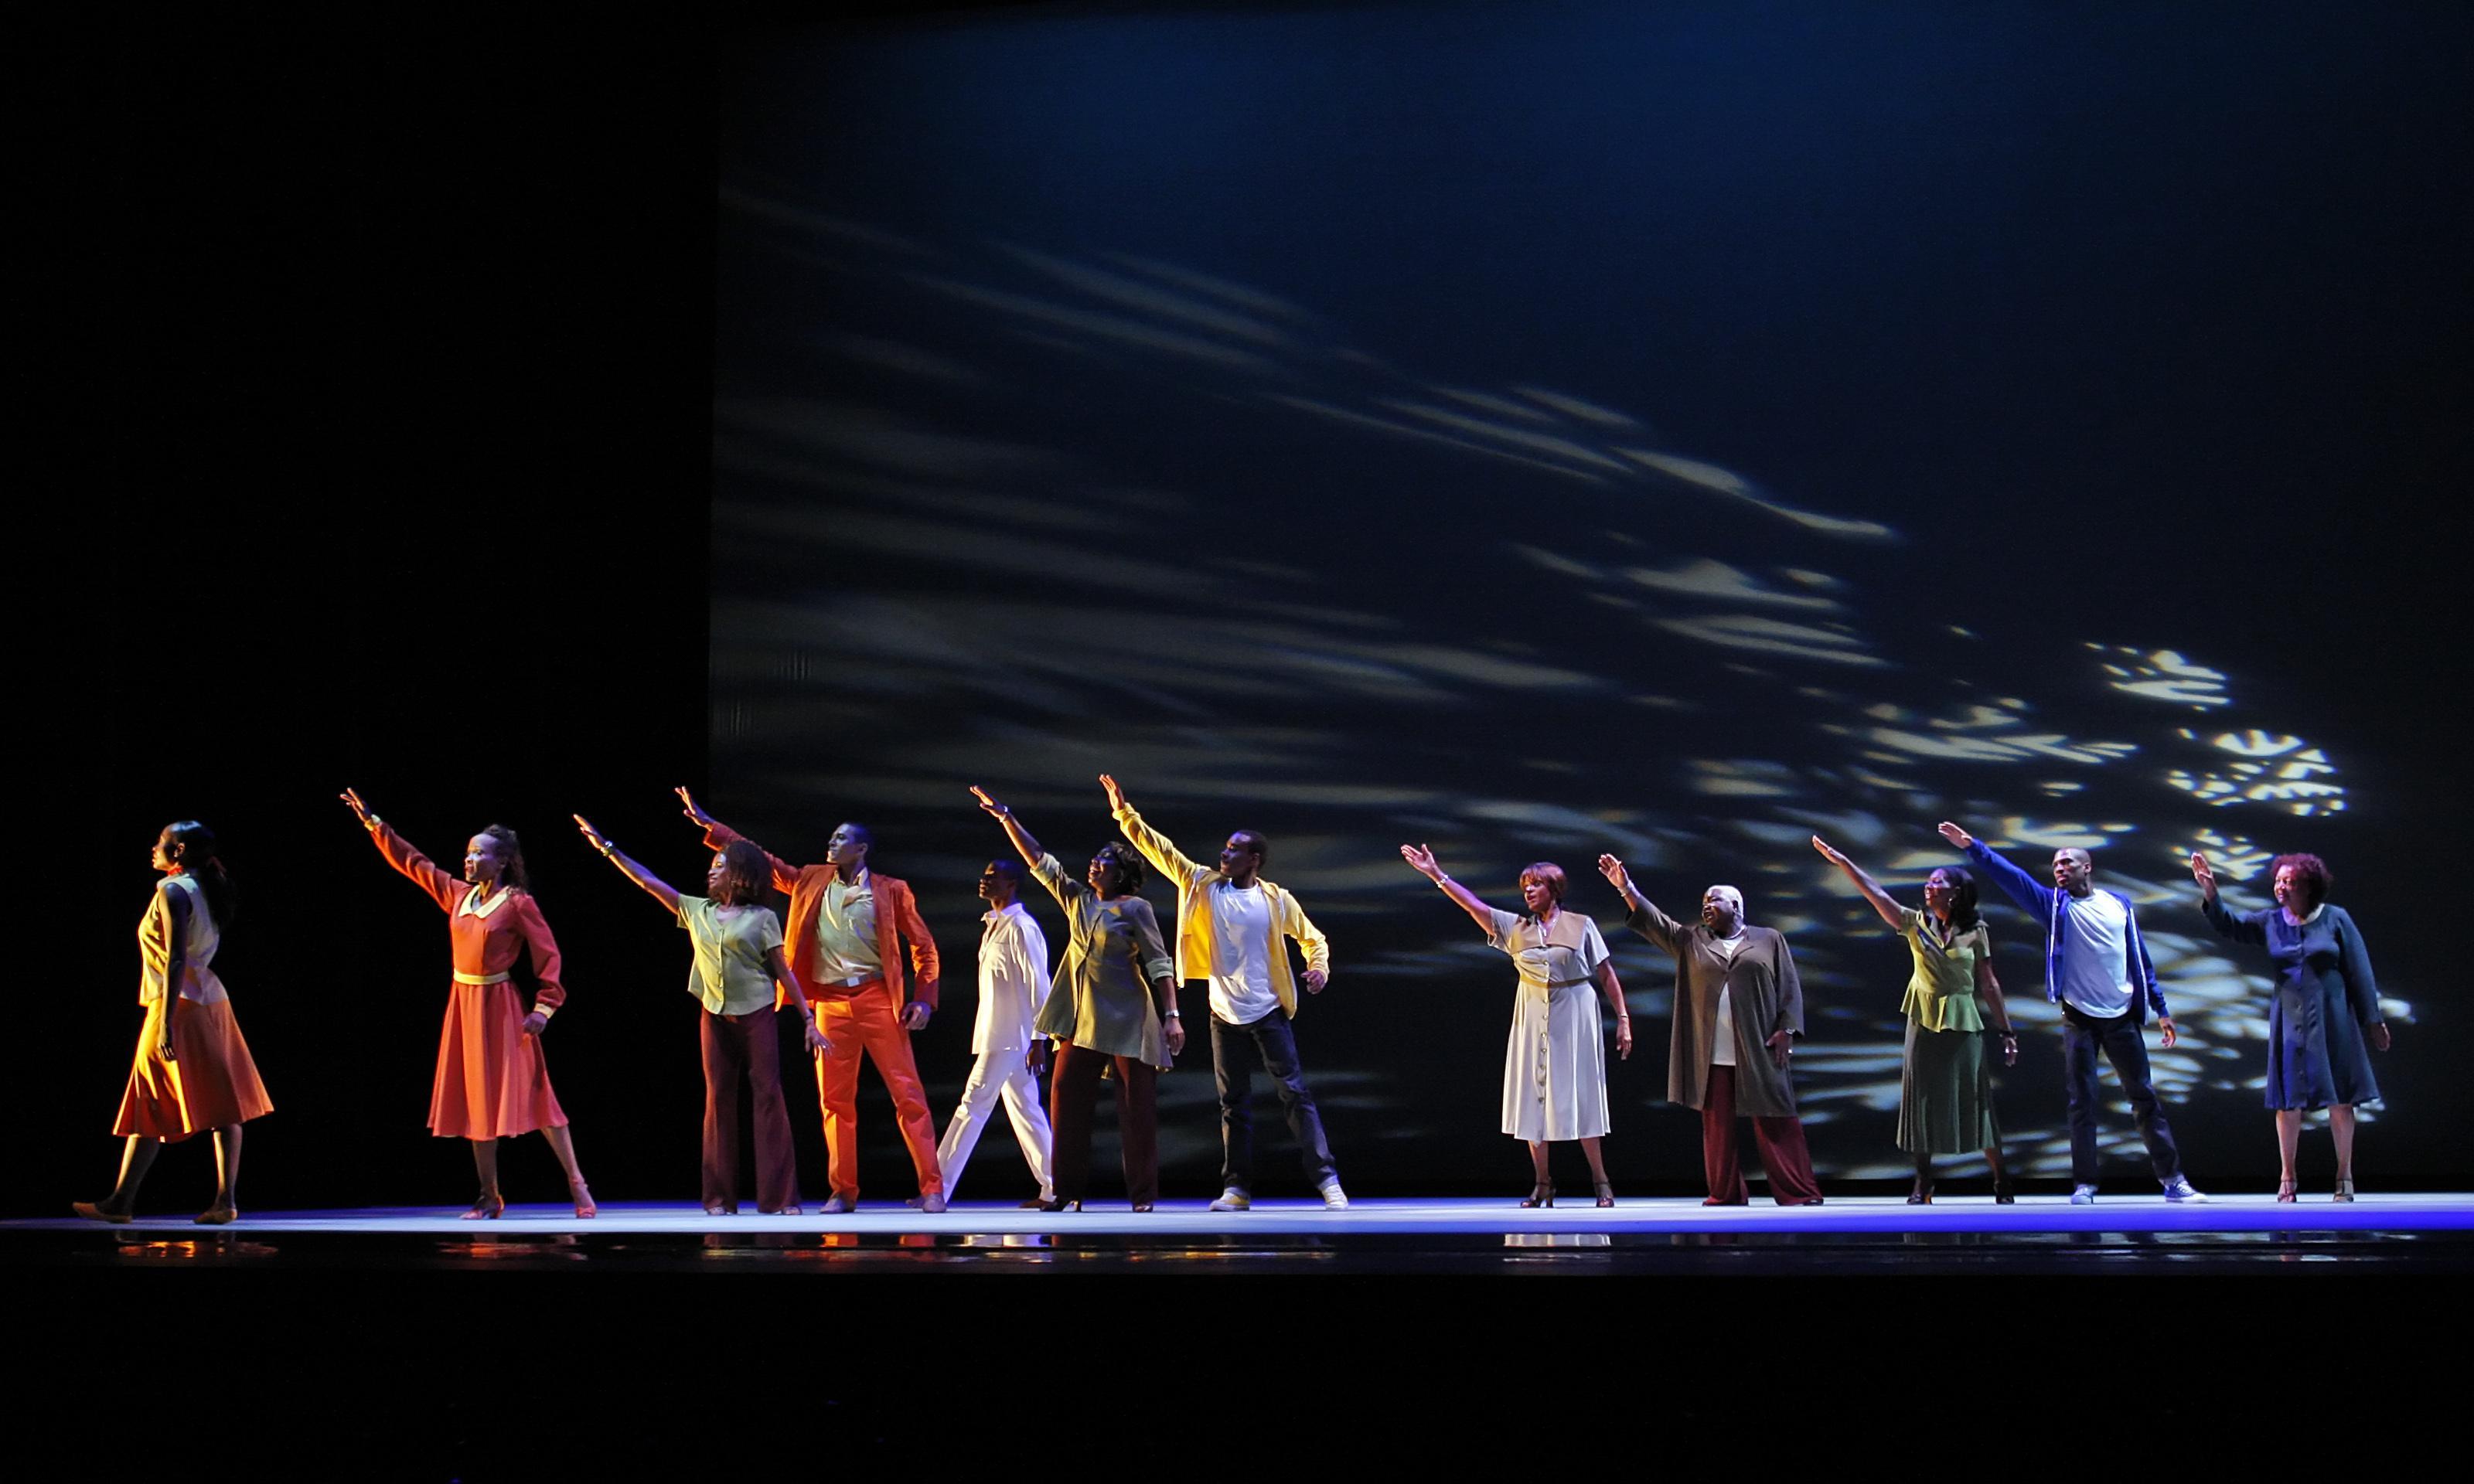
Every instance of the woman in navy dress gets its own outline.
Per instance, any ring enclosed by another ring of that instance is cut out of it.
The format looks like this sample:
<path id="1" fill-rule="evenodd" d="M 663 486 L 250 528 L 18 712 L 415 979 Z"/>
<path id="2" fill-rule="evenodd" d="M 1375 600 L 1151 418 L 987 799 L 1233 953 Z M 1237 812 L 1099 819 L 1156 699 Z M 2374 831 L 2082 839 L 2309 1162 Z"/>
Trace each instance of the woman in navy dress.
<path id="1" fill-rule="evenodd" d="M 2265 1102 L 2275 1113 L 2281 1161 L 2278 1202 L 2295 1200 L 2297 1144 L 2304 1111 L 2327 1107 L 2338 1163 L 2336 1202 L 2355 1200 L 2352 1164 L 2355 1105 L 2379 1099 L 2368 1053 L 2390 1044 L 2372 970 L 2359 929 L 2344 910 L 2325 901 L 2334 878 L 2320 858 L 2311 854 L 2282 854 L 2271 864 L 2274 907 L 2238 915 L 2219 902 L 2217 879 L 2203 854 L 2194 852 L 2191 863 L 2210 923 L 2226 939 L 2266 946 L 2278 973 L 2269 1008 L 2269 1049 Z"/>

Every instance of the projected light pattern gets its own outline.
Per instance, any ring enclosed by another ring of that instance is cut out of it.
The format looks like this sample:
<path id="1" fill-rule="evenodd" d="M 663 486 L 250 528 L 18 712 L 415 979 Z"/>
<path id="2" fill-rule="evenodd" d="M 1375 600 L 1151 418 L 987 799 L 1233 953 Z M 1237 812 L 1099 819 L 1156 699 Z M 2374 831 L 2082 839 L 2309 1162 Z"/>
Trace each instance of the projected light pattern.
<path id="1" fill-rule="evenodd" d="M 980 862 L 1001 847 L 962 796 L 965 781 L 992 786 L 1062 855 L 1096 845 L 1108 829 L 1093 777 L 1106 770 L 1190 850 L 1241 822 L 1274 840 L 1273 869 L 1335 939 L 1338 993 L 1320 1010 L 1308 1063 L 1324 1108 L 1360 1136 L 1358 1162 L 1491 1132 L 1510 971 L 1393 851 L 1400 840 L 1433 842 L 1448 868 L 1503 905 L 1520 862 L 1557 858 L 1573 874 L 1573 904 L 1607 925 L 1641 1024 L 1640 1052 L 1618 1074 L 1617 1138 L 1645 1132 L 1661 1092 L 1671 967 L 1629 935 L 1589 862 L 1613 850 L 1668 911 L 1687 915 L 1710 878 L 1741 883 L 1755 920 L 1786 931 L 1806 974 L 1809 1033 L 1797 1074 L 1825 1176 L 1904 1174 L 1888 1134 L 1898 1093 L 1904 950 L 1806 844 L 1818 830 L 1913 902 L 1924 871 L 1955 862 L 1932 826 L 1955 817 L 2036 873 L 2055 848 L 2098 850 L 2101 881 L 2134 899 L 2184 1040 L 2154 1062 L 2168 1102 L 2258 1106 L 2265 971 L 2204 932 L 2183 859 L 2204 848 L 2227 881 L 2256 886 L 2280 821 L 2344 810 L 2339 754 L 2249 713 L 2202 645 L 2095 642 L 1998 649 L 1877 575 L 1885 554 L 1927 537 L 1786 496 L 1656 436 L 1636 413 L 1531 382 L 1492 387 L 1410 371 L 1304 306 L 1209 271 L 1135 254 L 935 237 L 841 219 L 750 180 L 724 190 L 725 347 L 716 421 L 715 751 L 719 796 L 762 833 L 813 837 L 829 814 L 877 818 L 951 933 Z M 2068 1169 L 2056 1053 L 2005 1078 L 1999 1104 L 2017 1167 L 2040 1176 Z M 2023 1032 L 2050 1049 L 2059 1014 L 2041 997 L 2037 928 L 1987 890 L 1999 963 Z M 1205 1080 L 1162 1082 L 1163 1158 L 1208 1162 L 1218 1133 Z M 1375 1020 L 1407 1016 L 1417 1037 L 1376 1035 Z"/>

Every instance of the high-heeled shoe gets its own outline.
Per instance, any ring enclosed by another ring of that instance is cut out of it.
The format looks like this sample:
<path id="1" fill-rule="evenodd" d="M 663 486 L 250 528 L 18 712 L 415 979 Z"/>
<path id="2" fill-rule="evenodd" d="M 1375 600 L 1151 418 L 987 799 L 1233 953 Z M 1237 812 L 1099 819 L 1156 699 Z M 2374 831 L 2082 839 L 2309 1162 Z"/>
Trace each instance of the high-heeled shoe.
<path id="1" fill-rule="evenodd" d="M 1553 1208 L 1555 1188 L 1552 1181 L 1536 1183 L 1530 1195 L 1519 1203 L 1521 1209 Z"/>
<path id="2" fill-rule="evenodd" d="M 1995 1204 L 2003 1205 L 2017 1204 L 2014 1188 L 2010 1181 L 2005 1177 L 1997 1180 L 1993 1197 Z"/>
<path id="3" fill-rule="evenodd" d="M 2282 1177 L 2279 1181 L 2274 1200 L 2279 1204 L 2294 1204 L 2298 1201 L 2297 1179 L 2291 1177 Z"/>
<path id="4" fill-rule="evenodd" d="M 1595 1206 L 1600 1209 L 1613 1208 L 1615 1204 L 1612 1183 L 1605 1181 L 1595 1181 L 1593 1185 L 1595 1196 Z"/>
<path id="5" fill-rule="evenodd" d="M 597 1216 L 597 1206 L 593 1197 L 588 1184 L 581 1181 L 570 1182 L 575 1216 L 580 1219 L 592 1219 Z"/>
<path id="6" fill-rule="evenodd" d="M 1131 1204 L 1130 1209 L 1137 1213 L 1149 1213 L 1154 1209 L 1154 1202 L 1137 1202 Z"/>
<path id="7" fill-rule="evenodd" d="M 1037 1203 L 1035 1209 L 1041 1211 L 1052 1213 L 1068 1211 L 1078 1213 L 1082 1210 L 1082 1203 L 1081 1199 L 1052 1198 Z"/>
<path id="8" fill-rule="evenodd" d="M 217 1226 L 230 1224 L 236 1220 L 238 1213 L 235 1206 L 216 1205 L 210 1207 L 192 1219 L 194 1224 L 205 1226 Z"/>
<path id="9" fill-rule="evenodd" d="M 82 1218 L 112 1224 L 129 1224 L 133 1219 L 133 1211 L 114 1209 L 98 1202 L 73 1202 L 72 1209 L 74 1213 Z"/>
<path id="10" fill-rule="evenodd" d="M 2349 1204 L 2356 1202 L 2356 1194 L 2354 1182 L 2350 1178 L 2339 1179 L 2333 1199 L 2335 1203 Z"/>
<path id="11" fill-rule="evenodd" d="M 489 1191 L 480 1196 L 472 1208 L 462 1214 L 460 1219 L 469 1220 L 499 1219 L 506 1204 L 500 1194 Z"/>
<path id="12" fill-rule="evenodd" d="M 1911 1205 L 1932 1205 L 1932 1194 L 1933 1186 L 1930 1181 L 1919 1178 L 1913 1184 L 1904 1203 Z"/>

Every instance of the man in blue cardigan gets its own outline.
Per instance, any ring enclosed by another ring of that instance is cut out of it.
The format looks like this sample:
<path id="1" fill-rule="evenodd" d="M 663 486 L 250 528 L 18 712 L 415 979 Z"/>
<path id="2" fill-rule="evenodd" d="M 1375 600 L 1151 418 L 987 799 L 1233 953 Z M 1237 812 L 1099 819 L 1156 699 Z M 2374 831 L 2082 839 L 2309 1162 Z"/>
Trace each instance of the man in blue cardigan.
<path id="1" fill-rule="evenodd" d="M 2048 999 L 2062 1006 L 2074 1205 L 2094 1204 L 2100 1162 L 2097 1137 L 2098 1053 L 2112 1062 L 2168 1202 L 2205 1202 L 2184 1176 L 2173 1137 L 2153 1090 L 2143 1033 L 2144 1012 L 2152 1007 L 2167 1049 L 2178 1039 L 2127 898 L 2092 886 L 2092 858 L 2085 850 L 2065 847 L 2052 855 L 2052 888 L 2043 885 L 1953 823 L 1944 822 L 1938 831 L 1990 875 L 2018 906 L 2042 920 L 2047 933 L 2045 974 Z"/>

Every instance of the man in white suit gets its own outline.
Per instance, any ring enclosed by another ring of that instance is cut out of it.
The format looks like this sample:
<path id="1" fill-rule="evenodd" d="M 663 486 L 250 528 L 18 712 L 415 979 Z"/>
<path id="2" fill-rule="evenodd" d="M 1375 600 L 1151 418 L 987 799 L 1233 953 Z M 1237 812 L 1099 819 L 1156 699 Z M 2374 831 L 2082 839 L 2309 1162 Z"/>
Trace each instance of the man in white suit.
<path id="1" fill-rule="evenodd" d="M 991 861 L 979 880 L 979 895 L 989 903 L 978 961 L 978 1000 L 972 1048 L 977 1060 L 936 1152 L 950 1198 L 1001 1094 L 1025 1159 L 1038 1183 L 1039 1194 L 1020 1204 L 1029 1209 L 1054 1198 L 1051 1127 L 1041 1101 L 1034 1068 L 1044 1069 L 1049 1042 L 1032 1030 L 1033 1020 L 1052 986 L 1044 933 L 1018 899 L 1025 870 L 1014 860 Z"/>

